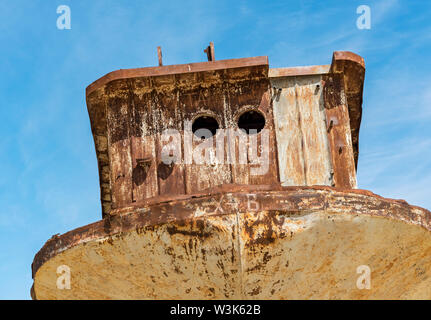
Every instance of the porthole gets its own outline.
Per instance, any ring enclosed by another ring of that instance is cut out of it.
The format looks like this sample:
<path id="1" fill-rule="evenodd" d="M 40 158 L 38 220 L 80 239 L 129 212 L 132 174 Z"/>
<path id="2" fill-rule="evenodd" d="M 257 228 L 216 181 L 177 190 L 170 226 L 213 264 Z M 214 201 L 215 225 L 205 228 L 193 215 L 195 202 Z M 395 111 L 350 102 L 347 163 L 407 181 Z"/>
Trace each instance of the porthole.
<path id="1" fill-rule="evenodd" d="M 259 133 L 265 126 L 265 117 L 258 111 L 254 110 L 250 110 L 245 112 L 238 118 L 238 128 L 244 130 L 248 134 L 252 134 Z"/>
<path id="2" fill-rule="evenodd" d="M 194 135 L 202 139 L 209 138 L 214 135 L 216 134 L 217 129 L 219 129 L 219 125 L 217 121 L 214 117 L 210 116 L 201 116 L 197 118 L 193 121 L 192 127 L 192 131 Z"/>

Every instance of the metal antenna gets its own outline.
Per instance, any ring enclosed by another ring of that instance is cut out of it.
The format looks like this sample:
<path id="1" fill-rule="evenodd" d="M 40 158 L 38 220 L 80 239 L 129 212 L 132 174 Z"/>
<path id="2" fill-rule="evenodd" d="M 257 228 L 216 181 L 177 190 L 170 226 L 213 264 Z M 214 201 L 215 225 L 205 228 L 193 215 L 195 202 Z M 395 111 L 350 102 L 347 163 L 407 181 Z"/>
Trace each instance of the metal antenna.
<path id="1" fill-rule="evenodd" d="M 158 60 L 159 66 L 163 66 L 162 57 L 162 55 L 161 46 L 158 46 L 157 49 L 158 56 Z"/>
<path id="2" fill-rule="evenodd" d="M 204 51 L 207 55 L 208 61 L 215 61 L 214 47 L 214 43 L 212 42 L 210 42 L 210 44 Z"/>

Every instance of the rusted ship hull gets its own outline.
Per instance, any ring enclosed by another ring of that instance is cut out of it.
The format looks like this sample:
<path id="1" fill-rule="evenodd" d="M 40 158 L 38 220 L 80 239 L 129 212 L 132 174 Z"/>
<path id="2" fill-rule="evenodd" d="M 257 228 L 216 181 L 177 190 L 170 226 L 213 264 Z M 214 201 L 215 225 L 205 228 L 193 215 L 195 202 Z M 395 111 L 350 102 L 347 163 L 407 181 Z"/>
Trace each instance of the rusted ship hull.
<path id="1" fill-rule="evenodd" d="M 136 206 L 119 209 L 115 214 L 95 223 L 50 239 L 36 256 L 32 267 L 34 280 L 33 298 L 40 299 L 431 299 L 431 213 L 424 209 L 412 206 L 403 201 L 386 199 L 363 190 L 345 190 L 328 187 L 226 186 L 193 195 L 178 196 L 173 199 L 150 199 Z M 58 277 L 57 268 L 61 265 L 68 265 L 71 277 L 71 289 L 58 289 L 56 285 Z M 366 265 L 371 271 L 369 289 L 359 289 L 357 267 Z"/>

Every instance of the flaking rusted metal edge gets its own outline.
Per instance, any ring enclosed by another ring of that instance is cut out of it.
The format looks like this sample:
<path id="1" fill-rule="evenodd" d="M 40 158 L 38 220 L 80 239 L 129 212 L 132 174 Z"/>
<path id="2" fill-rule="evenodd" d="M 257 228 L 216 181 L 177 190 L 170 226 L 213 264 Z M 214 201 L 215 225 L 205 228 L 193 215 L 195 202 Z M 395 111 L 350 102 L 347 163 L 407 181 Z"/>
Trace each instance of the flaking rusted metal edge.
<path id="1" fill-rule="evenodd" d="M 283 197 L 289 203 L 300 206 L 296 211 L 330 210 L 335 213 L 339 212 L 354 214 L 362 214 L 393 219 L 421 226 L 431 232 L 431 212 L 419 207 L 410 205 L 404 200 L 387 199 L 366 190 L 348 190 L 324 186 L 302 187 L 283 187 L 279 185 L 252 186 L 240 185 L 226 185 L 207 192 L 174 198 L 169 201 L 153 203 L 149 200 L 146 205 L 123 208 L 114 215 L 83 227 L 78 228 L 61 235 L 56 235 L 49 239 L 36 255 L 32 264 L 32 275 L 33 279 L 39 269 L 44 263 L 58 254 L 73 247 L 94 240 L 109 238 L 122 233 L 134 231 L 140 228 L 168 223 L 185 223 L 195 218 L 189 214 L 193 209 L 189 202 L 204 203 L 210 198 L 219 197 L 226 195 L 242 200 L 243 209 L 246 205 L 247 195 L 251 193 L 257 196 L 254 200 L 263 200 L 261 210 L 265 210 L 267 205 L 272 208 L 267 210 L 276 210 L 273 199 Z M 301 199 L 309 199 L 315 197 L 314 203 L 304 205 Z M 174 214 L 161 214 L 161 207 L 171 210 Z M 202 219 L 213 214 L 198 216 L 197 220 Z M 32 296 L 37 297 L 36 292 L 32 289 Z M 219 213 L 216 215 L 222 215 L 230 213 Z M 287 211 L 296 212 L 292 209 Z M 271 196 L 269 201 L 267 195 Z M 240 209 L 239 212 L 246 211 Z"/>
<path id="2" fill-rule="evenodd" d="M 322 65 L 280 68 L 269 68 L 269 77 L 273 78 L 289 76 L 300 76 L 336 73 L 342 73 L 344 78 L 344 84 L 345 92 L 349 114 L 351 131 L 352 143 L 355 165 L 357 170 L 359 151 L 359 132 L 362 114 L 363 88 L 365 73 L 365 63 L 363 57 L 349 51 L 335 51 L 333 54 L 331 65 Z"/>
<path id="3" fill-rule="evenodd" d="M 122 69 L 110 72 L 92 83 L 86 88 L 86 94 L 87 96 L 99 88 L 115 80 L 144 77 L 151 77 L 182 74 L 185 73 L 191 73 L 211 71 L 238 68 L 268 65 L 268 56 L 258 56 L 258 57 L 231 59 L 203 62 L 184 64 L 171 65 L 155 67 L 151 67 L 128 69 Z"/>
<path id="4" fill-rule="evenodd" d="M 329 73 L 339 73 L 343 74 L 344 82 L 344 88 L 347 101 L 346 101 L 349 113 L 351 133 L 353 152 L 356 170 L 357 170 L 359 151 L 359 135 L 362 113 L 363 92 L 365 73 L 365 63 L 362 57 L 350 51 L 334 51 L 332 61 Z"/>
<path id="5" fill-rule="evenodd" d="M 274 68 L 270 68 L 269 71 L 268 75 L 271 79 L 272 78 L 291 76 L 295 76 L 316 75 L 325 74 L 329 72 L 331 65 L 316 65 L 314 66 L 302 66 L 296 67 Z"/>

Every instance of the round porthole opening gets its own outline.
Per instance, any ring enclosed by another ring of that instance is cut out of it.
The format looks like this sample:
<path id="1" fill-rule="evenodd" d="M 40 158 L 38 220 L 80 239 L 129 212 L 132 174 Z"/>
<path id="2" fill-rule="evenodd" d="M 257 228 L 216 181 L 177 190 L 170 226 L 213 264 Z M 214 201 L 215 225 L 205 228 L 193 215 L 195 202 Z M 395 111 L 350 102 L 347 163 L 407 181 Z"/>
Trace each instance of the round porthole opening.
<path id="1" fill-rule="evenodd" d="M 265 118 L 259 111 L 251 110 L 243 113 L 238 119 L 238 128 L 243 130 L 248 134 L 252 134 L 259 133 L 265 126 Z"/>
<path id="2" fill-rule="evenodd" d="M 197 118 L 193 121 L 192 127 L 192 131 L 194 135 L 201 139 L 204 139 L 209 138 L 216 134 L 217 129 L 219 129 L 219 126 L 217 121 L 214 117 L 210 116 L 201 116 Z"/>

